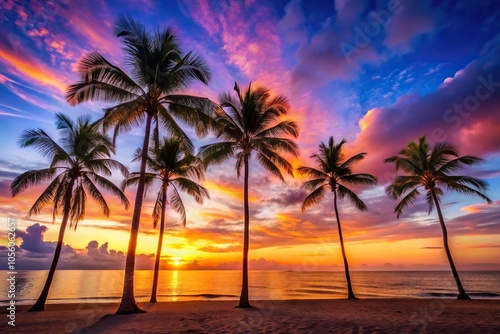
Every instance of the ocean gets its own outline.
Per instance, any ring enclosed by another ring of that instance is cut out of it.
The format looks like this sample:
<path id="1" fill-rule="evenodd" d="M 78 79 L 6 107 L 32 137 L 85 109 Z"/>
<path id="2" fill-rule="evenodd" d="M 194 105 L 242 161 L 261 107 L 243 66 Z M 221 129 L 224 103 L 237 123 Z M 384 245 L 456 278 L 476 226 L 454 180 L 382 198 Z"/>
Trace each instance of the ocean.
<path id="1" fill-rule="evenodd" d="M 346 297 L 346 286 L 344 272 L 278 271 L 249 271 L 250 299 L 255 300 L 324 299 L 338 299 Z M 451 272 L 445 271 L 430 271 L 370 272 L 351 272 L 354 291 L 359 298 L 454 298 L 458 294 Z M 221 300 L 238 300 L 242 280 L 240 271 L 224 270 L 210 271 L 166 270 L 159 273 L 158 301 Z M 75 303 L 118 302 L 121 296 L 123 280 L 123 270 L 61 270 L 56 272 L 49 295 L 47 303 Z M 464 271 L 460 273 L 463 285 L 472 298 L 500 299 L 500 271 Z M 16 305 L 31 304 L 36 300 L 45 282 L 47 271 L 19 271 L 16 276 Z M 140 270 L 135 272 L 135 293 L 137 302 L 148 302 L 150 297 L 153 270 Z M 2 293 L 0 305 L 7 305 L 7 296 L 8 284 L 5 271 L 0 284 Z"/>

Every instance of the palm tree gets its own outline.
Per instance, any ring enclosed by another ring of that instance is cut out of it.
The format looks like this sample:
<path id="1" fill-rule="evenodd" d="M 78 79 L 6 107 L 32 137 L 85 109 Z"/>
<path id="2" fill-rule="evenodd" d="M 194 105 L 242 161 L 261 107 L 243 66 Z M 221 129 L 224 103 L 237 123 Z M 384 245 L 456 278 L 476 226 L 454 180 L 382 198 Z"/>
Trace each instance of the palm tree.
<path id="1" fill-rule="evenodd" d="M 94 100 L 119 103 L 113 107 L 106 109 L 103 119 L 104 128 L 114 126 L 114 135 L 145 123 L 145 128 L 139 178 L 135 200 L 126 263 L 122 298 L 117 313 L 124 314 L 141 312 L 136 303 L 134 293 L 134 276 L 135 258 L 145 180 L 146 165 L 150 136 L 152 135 L 155 142 L 159 141 L 159 126 L 164 127 L 171 134 L 184 140 L 189 145 L 193 145 L 176 120 L 177 118 L 194 127 L 198 135 L 205 135 L 212 123 L 209 113 L 216 106 L 209 99 L 185 95 L 177 95 L 179 91 L 185 88 L 195 80 L 207 84 L 211 74 L 204 60 L 192 51 L 184 55 L 171 27 L 152 33 L 146 31 L 143 25 L 126 16 L 120 16 L 115 23 L 115 35 L 123 40 L 126 64 L 131 67 L 131 77 L 97 52 L 87 54 L 80 60 L 78 70 L 80 81 L 70 86 L 66 96 L 69 103 L 73 105 Z"/>
<path id="2" fill-rule="evenodd" d="M 182 200 L 179 194 L 179 190 L 183 190 L 193 197 L 197 203 L 202 204 L 204 197 L 209 198 L 208 191 L 192 179 L 203 179 L 205 169 L 201 159 L 193 155 L 189 147 L 187 147 L 183 141 L 177 138 L 164 138 L 161 145 L 150 149 L 150 153 L 147 161 L 150 172 L 146 173 L 145 178 L 146 186 L 150 187 L 155 180 L 161 180 L 161 186 L 158 192 L 152 215 L 154 228 L 160 219 L 160 234 L 157 249 L 151 298 L 150 302 L 157 303 L 156 296 L 157 288 L 166 212 L 166 207 L 170 204 L 175 211 L 181 215 L 183 225 L 186 226 L 186 211 Z M 124 180 L 122 184 L 122 189 L 132 185 L 138 185 L 140 178 L 140 173 L 131 173 L 129 177 Z M 136 160 L 140 160 L 142 153 L 139 149 L 136 154 Z M 169 185 L 171 186 L 170 201 L 167 197 Z"/>
<path id="3" fill-rule="evenodd" d="M 415 142 L 411 142 L 395 156 L 385 159 L 385 162 L 394 163 L 397 171 L 401 170 L 407 174 L 396 176 L 392 183 L 386 188 L 386 192 L 394 199 L 404 196 L 396 207 L 394 211 L 400 217 L 404 209 L 412 204 L 420 193 L 419 188 L 424 187 L 430 215 L 435 205 L 437 212 L 443 236 L 444 248 L 459 292 L 458 299 L 470 300 L 461 282 L 448 245 L 448 235 L 440 205 L 440 198 L 443 194 L 443 188 L 465 194 L 476 195 L 491 203 L 493 202 L 481 192 L 487 190 L 487 183 L 479 179 L 467 176 L 457 175 L 452 175 L 466 165 L 475 165 L 483 160 L 472 155 L 459 156 L 457 149 L 451 144 L 446 142 L 436 143 L 432 148 L 427 141 L 426 137 L 422 136 Z"/>
<path id="4" fill-rule="evenodd" d="M 282 136 L 291 136 L 295 138 L 298 136 L 298 127 L 294 121 L 279 119 L 288 113 L 289 105 L 288 100 L 282 94 L 271 97 L 270 90 L 263 88 L 252 89 L 251 83 L 246 91 L 242 94 L 236 82 L 234 88 L 237 97 L 232 96 L 230 92 L 222 94 L 220 98 L 222 108 L 217 110 L 215 120 L 219 127 L 217 137 L 224 141 L 201 147 L 199 154 L 207 165 L 221 162 L 231 157 L 236 157 L 236 171 L 239 178 L 242 167 L 244 171 L 244 235 L 242 281 L 242 289 L 239 304 L 241 308 L 250 307 L 248 292 L 248 261 L 249 239 L 249 205 L 248 201 L 249 179 L 249 160 L 254 151 L 259 162 L 265 169 L 283 181 L 282 169 L 293 176 L 292 165 L 280 154 L 287 153 L 298 156 L 298 147 L 294 141 Z"/>
<path id="5" fill-rule="evenodd" d="M 318 203 L 323 199 L 326 191 L 330 190 L 334 196 L 334 207 L 338 229 L 340 242 L 344 265 L 348 291 L 348 299 L 357 299 L 354 294 L 350 277 L 349 268 L 345 250 L 341 225 L 337 204 L 337 196 L 341 199 L 347 197 L 354 206 L 359 210 L 363 211 L 367 210 L 365 203 L 350 189 L 346 186 L 351 185 L 373 185 L 377 183 L 377 178 L 370 174 L 352 174 L 352 168 L 354 164 L 364 159 L 367 153 L 359 153 L 345 160 L 342 146 L 346 143 L 345 139 L 336 144 L 333 137 L 329 137 L 328 146 L 322 142 L 319 146 L 320 153 L 310 156 L 315 159 L 318 168 L 308 167 L 298 167 L 299 174 L 312 178 L 304 183 L 304 188 L 312 191 L 305 199 L 302 206 L 302 212 L 308 207 Z"/>
<path id="6" fill-rule="evenodd" d="M 128 209 L 129 202 L 122 191 L 106 178 L 100 175 L 110 176 L 112 169 L 117 168 L 125 177 L 128 173 L 127 168 L 117 161 L 110 158 L 111 153 L 115 152 L 110 138 L 100 132 L 96 123 L 90 123 L 90 117 L 79 117 L 76 123 L 62 114 L 56 114 L 57 120 L 56 124 L 61 133 L 61 144 L 56 143 L 44 130 L 40 129 L 25 130 L 22 134 L 20 140 L 21 147 L 34 147 L 44 156 L 51 157 L 51 162 L 48 168 L 37 170 L 30 170 L 16 177 L 11 185 L 12 197 L 33 186 L 38 185 L 47 180 L 52 180 L 30 209 L 27 216 L 40 213 L 45 206 L 51 204 L 53 208 L 53 221 L 62 210 L 62 220 L 54 256 L 45 285 L 38 299 L 29 311 L 43 311 L 62 248 L 64 234 L 69 220 L 70 227 L 76 230 L 78 222 L 84 219 L 85 213 L 86 200 L 88 195 L 100 206 L 105 216 L 109 216 L 110 210 L 106 201 L 99 189 L 99 187 L 117 196 Z"/>

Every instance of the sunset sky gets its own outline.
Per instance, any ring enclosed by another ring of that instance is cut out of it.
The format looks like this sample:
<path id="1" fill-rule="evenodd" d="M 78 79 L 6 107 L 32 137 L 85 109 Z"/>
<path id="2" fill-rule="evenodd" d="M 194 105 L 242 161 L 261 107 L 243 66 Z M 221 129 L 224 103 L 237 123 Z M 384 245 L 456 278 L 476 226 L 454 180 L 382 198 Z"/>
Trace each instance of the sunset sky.
<path id="1" fill-rule="evenodd" d="M 232 89 L 235 80 L 241 85 L 263 85 L 287 96 L 291 104 L 290 117 L 300 124 L 300 158 L 292 162 L 295 167 L 312 164 L 310 157 L 329 136 L 347 140 L 348 153 L 368 152 L 367 157 L 354 171 L 378 175 L 379 185 L 358 190 L 369 210 L 360 214 L 346 201 L 339 205 L 348 257 L 354 270 L 399 270 L 448 269 L 436 213 L 428 214 L 424 196 L 398 220 L 393 212 L 396 203 L 383 192 L 395 172 L 392 165 L 384 165 L 382 160 L 424 134 L 433 142 L 446 140 L 454 143 L 462 154 L 474 154 L 485 159 L 484 163 L 463 172 L 485 180 L 491 185 L 487 194 L 494 201 L 490 206 L 479 198 L 447 193 L 443 199 L 444 213 L 451 238 L 451 248 L 459 270 L 500 270 L 500 16 L 498 1 L 492 1 L 377 0 L 369 1 L 210 1 L 206 0 L 170 1 L 87 1 L 53 0 L 43 7 L 35 1 L 4 0 L 0 2 L 0 194 L 1 240 L 5 245 L 7 217 L 18 219 L 19 237 L 18 267 L 26 269 L 49 268 L 61 219 L 52 224 L 50 208 L 28 220 L 25 215 L 44 187 L 33 188 L 12 199 L 9 188 L 13 179 L 23 171 L 45 167 L 50 163 L 33 149 L 20 149 L 17 141 L 23 129 L 41 127 L 56 138 L 55 113 L 63 112 L 75 118 L 88 113 L 96 120 L 108 104 L 86 103 L 73 108 L 64 101 L 65 87 L 78 79 L 74 67 L 85 52 L 97 51 L 125 70 L 120 40 L 112 35 L 113 20 L 124 12 L 143 22 L 150 29 L 173 27 L 185 51 L 193 50 L 203 55 L 212 70 L 210 85 L 194 84 L 185 92 L 217 100 L 220 93 Z M 303 179 L 287 177 L 284 184 L 251 161 L 250 196 L 251 227 L 250 269 L 338 270 L 342 268 L 332 196 L 302 214 L 300 205 L 307 194 L 301 187 Z M 194 269 L 240 269 L 243 234 L 243 180 L 236 177 L 233 159 L 222 165 L 208 168 L 204 184 L 212 197 L 201 206 L 184 195 L 188 221 L 184 229 L 177 214 L 169 209 L 163 251 L 164 267 Z M 113 209 L 108 220 L 92 204 L 76 231 L 68 230 L 59 269 L 122 269 L 133 208 L 126 211 L 115 198 L 107 197 Z M 155 195 L 151 190 L 143 207 L 138 248 L 138 268 L 151 268 L 158 236 L 150 218 Z M 131 163 L 133 153 L 142 143 L 143 131 L 139 128 L 118 137 L 116 159 L 137 172 L 138 163 Z M 199 140 L 188 130 L 197 147 L 216 141 L 212 135 Z M 126 192 L 132 202 L 135 188 Z M 121 183 L 118 172 L 112 180 Z"/>

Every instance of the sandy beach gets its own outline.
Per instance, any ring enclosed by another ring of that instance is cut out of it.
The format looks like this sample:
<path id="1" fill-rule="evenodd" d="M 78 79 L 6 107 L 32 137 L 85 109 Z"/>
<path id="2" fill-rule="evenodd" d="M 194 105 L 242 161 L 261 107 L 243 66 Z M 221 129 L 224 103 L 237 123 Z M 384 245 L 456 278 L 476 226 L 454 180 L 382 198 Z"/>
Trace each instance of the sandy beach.
<path id="1" fill-rule="evenodd" d="M 126 316 L 113 314 L 116 309 L 117 304 L 48 304 L 45 312 L 33 313 L 26 313 L 27 306 L 19 306 L 16 315 L 16 327 L 7 326 L 7 322 L 3 315 L 2 332 L 13 333 L 178 333 L 500 333 L 500 300 L 483 300 L 461 301 L 449 299 L 373 299 L 369 300 L 300 300 L 292 301 L 255 301 L 252 309 L 235 309 L 236 301 L 201 301 L 160 303 L 154 304 L 141 303 L 140 307 L 148 312 Z M 2 307 L 1 313 L 5 314 L 6 310 Z"/>

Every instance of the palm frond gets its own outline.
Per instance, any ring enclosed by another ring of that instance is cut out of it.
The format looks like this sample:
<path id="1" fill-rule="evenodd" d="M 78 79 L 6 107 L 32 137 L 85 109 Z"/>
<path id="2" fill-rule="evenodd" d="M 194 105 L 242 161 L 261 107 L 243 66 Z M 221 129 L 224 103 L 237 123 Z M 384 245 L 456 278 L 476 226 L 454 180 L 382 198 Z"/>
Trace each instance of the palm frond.
<path id="1" fill-rule="evenodd" d="M 219 104 L 213 103 L 210 99 L 187 95 L 169 95 L 164 97 L 161 101 L 167 104 L 168 110 L 173 116 L 183 121 L 188 125 L 194 128 L 197 135 L 200 136 L 205 136 L 209 131 L 218 129 L 215 120 L 216 110 L 220 108 Z"/>
<path id="2" fill-rule="evenodd" d="M 319 185 L 323 185 L 328 186 L 327 179 L 323 177 L 320 178 L 312 179 L 304 182 L 302 187 L 305 189 L 312 190 L 316 189 Z"/>
<path id="3" fill-rule="evenodd" d="M 54 141 L 44 130 L 40 129 L 31 129 L 22 131 L 20 138 L 19 143 L 22 148 L 27 147 L 34 146 L 37 151 L 43 156 L 52 158 L 56 156 L 61 158 L 60 160 L 64 159 L 69 162 L 73 161 L 72 160 L 65 150 Z"/>
<path id="4" fill-rule="evenodd" d="M 396 207 L 395 206 L 394 212 L 397 213 L 397 219 L 401 216 L 404 209 L 414 203 L 415 200 L 418 195 L 420 195 L 418 188 L 416 188 L 411 191 L 400 201 Z"/>
<path id="5" fill-rule="evenodd" d="M 163 196 L 165 196 L 163 188 L 167 186 L 168 185 L 162 184 L 161 188 L 158 192 L 152 214 L 153 222 L 153 227 L 156 228 L 158 223 L 161 219 L 163 214 L 167 213 L 166 212 L 166 207 L 168 204 L 167 198 Z"/>
<path id="6" fill-rule="evenodd" d="M 86 193 L 82 183 L 78 183 L 74 189 L 71 198 L 70 221 L 70 230 L 72 227 L 75 231 L 77 228 L 78 222 L 82 221 L 85 217 L 86 197 Z M 71 192 L 71 189 L 66 190 Z"/>
<path id="7" fill-rule="evenodd" d="M 163 106 L 159 106 L 159 118 L 162 124 L 167 131 L 174 137 L 179 139 L 183 141 L 184 145 L 190 150 L 194 150 L 194 145 L 189 137 L 165 108 Z"/>
<path id="8" fill-rule="evenodd" d="M 355 193 L 345 186 L 341 184 L 337 184 L 337 191 L 340 199 L 347 197 L 352 204 L 359 210 L 361 211 L 365 211 L 368 209 L 367 208 L 365 204 Z"/>
<path id="9" fill-rule="evenodd" d="M 305 211 L 307 207 L 309 207 L 322 201 L 324 197 L 325 191 L 326 186 L 324 185 L 316 189 L 307 196 L 304 201 L 302 207 L 302 211 Z"/>
<path id="10" fill-rule="evenodd" d="M 277 177 L 283 182 L 285 182 L 285 180 L 282 174 L 280 169 L 276 164 L 277 160 L 275 154 L 273 159 L 265 155 L 261 152 L 257 152 L 257 158 L 260 164 L 269 172 Z M 293 175 L 291 165 L 289 165 L 287 171 L 288 172 Z"/>
<path id="11" fill-rule="evenodd" d="M 279 137 L 284 135 L 288 135 L 292 136 L 296 138 L 299 134 L 299 130 L 298 125 L 293 121 L 289 120 L 285 120 L 271 127 L 266 128 L 257 133 L 255 137 Z"/>
<path id="12" fill-rule="evenodd" d="M 56 168 L 45 168 L 47 169 L 35 170 L 30 170 L 21 174 L 14 179 L 11 185 L 11 193 L 13 197 L 17 195 L 28 188 L 35 186 L 39 184 L 44 181 L 51 179 L 53 177 L 57 170 Z"/>
<path id="13" fill-rule="evenodd" d="M 228 158 L 233 156 L 235 152 L 235 144 L 237 143 L 231 142 L 219 142 L 217 143 L 210 144 L 201 147 L 198 154 L 203 161 L 206 167 L 213 164 L 218 164 L 222 162 Z"/>
<path id="14" fill-rule="evenodd" d="M 32 206 L 28 212 L 27 217 L 29 217 L 34 214 L 39 214 L 44 207 L 54 200 L 55 195 L 57 190 L 61 185 L 61 183 L 65 175 L 66 174 L 62 173 L 55 178 L 45 189 Z"/>
<path id="15" fill-rule="evenodd" d="M 287 138 L 269 137 L 261 137 L 255 139 L 255 146 L 260 147 L 265 147 L 269 150 L 275 151 L 281 153 L 287 153 L 291 154 L 297 158 L 299 154 L 298 145 L 292 140 Z"/>
<path id="16" fill-rule="evenodd" d="M 338 168 L 341 169 L 351 169 L 353 164 L 362 160 L 365 158 L 366 154 L 365 152 L 361 152 L 363 153 L 359 153 L 349 158 L 342 163 Z"/>
<path id="17" fill-rule="evenodd" d="M 105 199 L 99 190 L 96 186 L 88 176 L 88 175 L 84 174 L 83 177 L 83 181 L 82 183 L 84 188 L 90 195 L 95 202 L 99 205 L 102 210 L 103 214 L 107 217 L 109 217 L 110 211 L 109 207 Z"/>
<path id="18" fill-rule="evenodd" d="M 189 195 L 193 197 L 198 204 L 203 204 L 204 198 L 209 198 L 208 190 L 194 181 L 187 178 L 180 177 L 173 180 L 172 181 L 173 184 L 180 189 L 185 192 Z"/>
<path id="19" fill-rule="evenodd" d="M 444 162 L 437 170 L 438 173 L 444 173 L 442 174 L 453 172 L 451 173 L 456 172 L 466 165 L 472 165 L 477 164 L 483 161 L 481 158 L 469 155 L 465 155 L 465 156 L 458 157 L 454 159 Z"/>
<path id="20" fill-rule="evenodd" d="M 138 172 L 132 172 L 134 173 L 130 173 L 128 177 L 127 177 L 122 181 L 121 186 L 122 191 L 129 187 L 138 185 L 140 180 L 140 173 Z M 150 187 L 153 183 L 156 178 L 157 180 L 157 175 L 154 173 L 150 173 L 146 172 L 144 178 L 145 176 L 145 185 L 146 187 Z"/>
<path id="21" fill-rule="evenodd" d="M 289 175 L 293 177 L 293 168 L 291 163 L 279 154 L 271 150 L 267 150 L 269 149 L 262 147 L 258 149 L 259 153 L 264 155 L 267 158 L 275 165 L 280 169 L 286 171 Z"/>
<path id="22" fill-rule="evenodd" d="M 123 204 L 126 210 L 129 206 L 129 202 L 122 190 L 109 180 L 97 174 L 88 172 L 86 175 L 88 178 L 97 184 L 101 187 L 114 195 L 119 198 L 122 204 Z"/>
<path id="23" fill-rule="evenodd" d="M 449 190 L 452 190 L 462 194 L 470 195 L 474 195 L 479 197 L 483 199 L 489 203 L 490 204 L 494 202 L 488 197 L 480 191 L 476 189 L 470 187 L 460 182 L 451 181 L 447 181 L 446 185 Z"/>
<path id="24" fill-rule="evenodd" d="M 175 186 L 173 186 L 172 189 L 171 201 L 171 205 L 174 210 L 181 215 L 181 218 L 183 226 L 186 226 L 186 214 L 185 207 L 181 198 Z"/>
<path id="25" fill-rule="evenodd" d="M 329 177 L 326 173 L 318 169 L 312 167 L 302 166 L 298 168 L 297 167 L 297 172 L 301 175 L 305 176 L 309 178 L 321 178 L 325 179 Z"/>
<path id="26" fill-rule="evenodd" d="M 360 174 L 355 174 L 345 175 L 339 178 L 339 181 L 342 182 L 353 185 L 373 185 L 377 184 L 377 178 L 374 176 L 370 174 L 362 173 L 358 173 Z"/>

